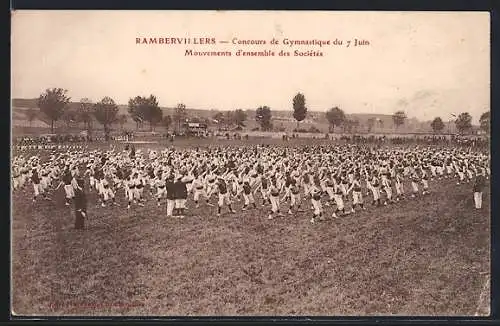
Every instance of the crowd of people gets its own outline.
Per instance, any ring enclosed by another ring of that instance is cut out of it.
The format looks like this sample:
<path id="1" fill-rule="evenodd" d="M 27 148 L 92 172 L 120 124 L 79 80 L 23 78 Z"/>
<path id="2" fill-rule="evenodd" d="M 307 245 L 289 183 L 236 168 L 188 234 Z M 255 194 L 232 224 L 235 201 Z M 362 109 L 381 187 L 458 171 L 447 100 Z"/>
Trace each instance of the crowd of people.
<path id="1" fill-rule="evenodd" d="M 456 146 L 480 148 L 488 148 L 490 144 L 488 137 L 475 136 L 471 137 L 456 135 L 450 137 L 437 135 L 390 136 L 384 135 L 364 135 L 360 134 L 336 136 L 333 134 L 325 134 L 323 139 L 332 140 L 340 140 L 341 142 L 353 144 L 379 144 L 408 145 L 414 144 L 427 145 L 439 145 Z M 89 142 L 104 140 L 104 137 L 76 135 L 50 135 L 48 136 L 26 136 L 15 139 L 14 143 L 18 146 L 28 146 L 35 147 L 53 144 L 59 144 Z M 236 132 L 232 133 L 226 132 L 195 134 L 180 134 L 168 133 L 158 134 L 158 138 L 163 138 L 173 142 L 175 138 L 204 138 L 215 137 L 230 140 L 249 140 L 248 134 Z M 136 135 L 132 132 L 123 132 L 122 134 L 109 137 L 111 141 L 130 141 L 134 140 Z M 294 133 L 290 135 L 285 134 L 281 138 L 285 141 L 293 140 L 301 137 Z M 315 140 L 322 137 L 314 137 Z"/>
<path id="2" fill-rule="evenodd" d="M 51 195 L 64 188 L 67 207 L 73 202 L 76 208 L 77 228 L 81 228 L 86 214 L 87 202 L 86 192 L 95 192 L 97 200 L 96 206 L 101 208 L 125 205 L 129 210 L 148 205 L 166 206 L 166 217 L 177 216 L 183 218 L 188 207 L 213 207 L 218 216 L 226 211 L 232 213 L 264 207 L 268 219 L 303 211 L 307 213 L 310 222 L 314 224 L 328 217 L 337 218 L 364 210 L 392 204 L 405 200 L 416 200 L 431 193 L 433 185 L 451 179 L 458 184 L 473 182 L 475 207 L 481 209 L 482 190 L 490 173 L 490 158 L 485 152 L 460 148 L 449 148 L 426 146 L 407 146 L 393 147 L 327 144 L 305 146 L 282 146 L 266 145 L 228 147 L 207 146 L 202 148 L 178 149 L 171 147 L 160 150 L 128 148 L 90 151 L 82 146 L 76 146 L 65 151 L 48 150 L 46 155 L 29 155 L 27 151 L 16 154 L 12 161 L 13 192 L 33 190 L 32 201 L 51 200 Z"/>
<path id="3" fill-rule="evenodd" d="M 362 144 L 382 144 L 405 145 L 417 144 L 424 145 L 438 145 L 457 146 L 479 148 L 488 148 L 490 145 L 489 140 L 485 137 L 467 137 L 455 135 L 450 137 L 434 135 L 430 136 L 427 135 L 423 136 L 381 136 L 369 135 L 371 136 L 355 135 L 349 136 L 345 135 L 339 139 L 349 143 Z"/>
<path id="4" fill-rule="evenodd" d="M 66 134 L 68 135 L 58 134 L 54 134 L 52 135 L 30 136 L 25 136 L 14 139 L 14 143 L 17 146 L 41 146 L 51 144 L 81 143 L 94 141 L 97 139 L 82 135 L 74 135 Z"/>

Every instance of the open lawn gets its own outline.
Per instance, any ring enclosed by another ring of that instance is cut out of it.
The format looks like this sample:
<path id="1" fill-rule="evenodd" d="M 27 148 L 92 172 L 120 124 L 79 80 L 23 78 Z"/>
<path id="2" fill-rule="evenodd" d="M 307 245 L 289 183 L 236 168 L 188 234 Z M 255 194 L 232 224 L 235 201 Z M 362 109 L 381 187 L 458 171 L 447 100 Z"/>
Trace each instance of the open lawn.
<path id="1" fill-rule="evenodd" d="M 483 210 L 474 210 L 471 184 L 456 185 L 454 180 L 430 181 L 431 195 L 379 208 L 369 205 L 367 210 L 334 220 L 330 219 L 313 225 L 309 223 L 310 211 L 268 220 L 266 208 L 241 212 L 241 203 L 236 204 L 237 214 L 226 213 L 216 218 L 216 207 L 201 206 L 198 210 L 188 201 L 189 210 L 187 218 L 165 218 L 165 206 L 157 207 L 155 201 L 149 200 L 146 207 L 133 207 L 128 212 L 122 190 L 117 195 L 120 207 L 95 208 L 95 193 L 89 193 L 89 217 L 86 231 L 73 231 L 74 210 L 64 206 L 64 191 L 60 188 L 50 201 L 31 202 L 32 187 L 13 194 L 12 240 L 13 310 L 18 315 L 159 315 L 165 316 L 236 315 L 337 315 L 469 315 L 489 313 L 490 241 L 490 190 L 485 191 Z M 325 207 L 328 218 L 332 208 Z"/>

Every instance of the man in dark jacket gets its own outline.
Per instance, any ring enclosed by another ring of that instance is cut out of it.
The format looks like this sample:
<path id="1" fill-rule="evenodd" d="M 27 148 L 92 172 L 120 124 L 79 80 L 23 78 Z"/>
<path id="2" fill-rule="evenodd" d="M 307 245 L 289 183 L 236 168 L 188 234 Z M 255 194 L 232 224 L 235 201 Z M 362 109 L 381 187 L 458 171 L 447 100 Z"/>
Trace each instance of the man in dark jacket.
<path id="1" fill-rule="evenodd" d="M 75 211 L 75 229 L 79 230 L 84 229 L 84 221 L 87 216 L 87 212 L 86 210 L 87 206 L 87 202 L 86 195 L 84 189 L 84 180 L 78 177 L 77 181 L 78 187 L 74 190 L 75 195 L 74 199 Z"/>
<path id="2" fill-rule="evenodd" d="M 175 206 L 175 199 L 176 197 L 174 179 L 172 175 L 169 175 L 166 180 L 166 188 L 167 196 L 166 194 L 167 202 L 167 217 L 171 217 L 173 215 L 173 211 Z"/>
<path id="3" fill-rule="evenodd" d="M 173 215 L 176 215 L 182 218 L 184 217 L 185 205 L 187 198 L 188 193 L 186 184 L 186 180 L 184 180 L 182 175 L 178 175 L 174 183 L 175 201 L 175 205 L 176 213 Z"/>

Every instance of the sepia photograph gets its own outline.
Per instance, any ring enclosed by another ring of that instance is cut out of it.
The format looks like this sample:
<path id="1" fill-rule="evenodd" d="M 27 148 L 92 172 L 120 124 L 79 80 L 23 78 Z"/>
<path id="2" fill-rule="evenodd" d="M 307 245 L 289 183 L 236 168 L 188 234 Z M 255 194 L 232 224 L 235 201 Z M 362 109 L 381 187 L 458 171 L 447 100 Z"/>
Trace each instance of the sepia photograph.
<path id="1" fill-rule="evenodd" d="M 179 11 L 17 10 L 11 12 L 11 315 L 22 317 L 75 316 L 243 316 L 451 316 L 490 316 L 491 239 L 490 176 L 490 12 L 304 11 Z"/>

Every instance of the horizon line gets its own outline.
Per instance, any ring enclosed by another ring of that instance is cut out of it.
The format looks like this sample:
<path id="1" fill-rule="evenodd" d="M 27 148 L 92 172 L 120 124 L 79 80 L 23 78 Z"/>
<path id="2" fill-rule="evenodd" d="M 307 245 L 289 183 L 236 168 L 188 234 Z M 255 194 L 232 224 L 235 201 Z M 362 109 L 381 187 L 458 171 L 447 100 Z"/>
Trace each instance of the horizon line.
<path id="1" fill-rule="evenodd" d="M 200 108 L 190 107 L 186 106 L 186 110 L 213 111 L 217 112 L 222 111 L 226 112 L 233 111 L 240 109 L 244 111 L 255 111 L 259 107 L 266 106 L 268 105 L 261 105 L 255 108 L 236 108 L 232 109 L 210 108 Z M 349 112 L 342 110 L 347 115 L 377 115 L 390 117 L 394 114 L 386 113 L 373 113 L 360 111 L 356 112 Z M 11 108 L 17 107 L 13 105 L 13 101 L 18 100 L 37 100 L 37 97 L 25 98 L 18 97 L 11 99 Z M 331 108 L 337 107 L 342 108 L 338 106 L 333 106 L 323 111 L 313 110 L 307 108 L 307 113 L 319 113 L 324 114 Z M 268 106 L 272 111 L 279 112 L 293 112 L 293 108 L 287 109 L 279 109 Z M 432 119 L 428 120 L 423 120 L 418 118 L 414 116 L 411 117 L 407 115 L 407 120 L 414 119 L 421 122 L 432 121 Z M 159 105 L 160 109 L 174 109 L 177 107 L 163 106 Z M 117 106 L 122 107 L 128 107 L 128 104 L 121 104 L 115 102 Z M 71 99 L 69 103 L 82 103 L 79 101 L 71 101 Z M 27 107 L 16 106 L 19 108 L 29 108 Z M 449 120 L 444 120 L 443 118 L 443 122 L 449 122 Z M 177 104 L 185 104 L 181 102 Z M 403 111 L 408 114 L 404 109 Z M 401 111 L 398 110 L 394 112 Z"/>

